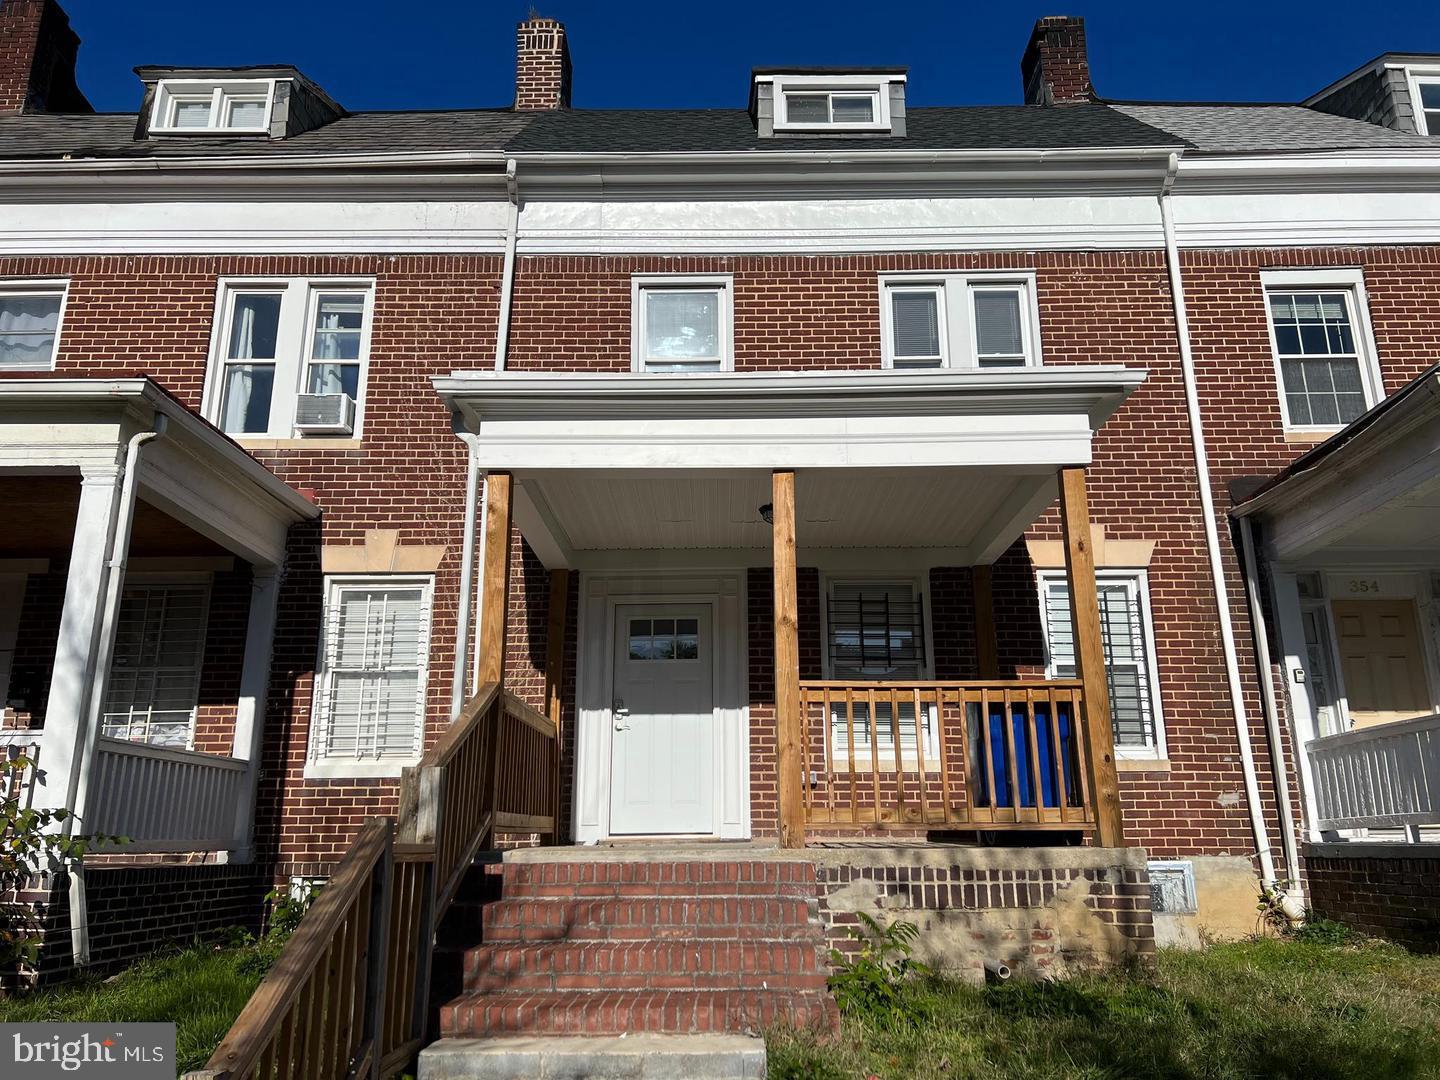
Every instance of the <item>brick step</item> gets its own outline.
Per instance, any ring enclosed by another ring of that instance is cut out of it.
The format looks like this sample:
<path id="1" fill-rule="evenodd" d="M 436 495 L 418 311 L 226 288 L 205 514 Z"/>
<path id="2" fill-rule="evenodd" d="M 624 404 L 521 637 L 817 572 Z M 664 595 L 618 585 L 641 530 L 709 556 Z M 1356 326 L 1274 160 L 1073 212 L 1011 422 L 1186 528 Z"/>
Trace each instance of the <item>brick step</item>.
<path id="1" fill-rule="evenodd" d="M 444 1038 L 471 1038 L 531 1035 L 601 1035 L 631 1032 L 670 1034 L 735 1033 L 761 1032 L 778 1022 L 831 1031 L 838 1029 L 838 1011 L 828 993 L 741 989 L 735 990 L 584 991 L 499 994 L 469 993 L 454 1000 L 441 1009 L 441 1033 Z"/>
<path id="2" fill-rule="evenodd" d="M 753 861 L 743 862 L 517 863 L 504 866 L 504 894 L 507 899 L 623 896 L 627 897 L 752 896 L 814 896 L 816 888 L 815 866 L 807 863 Z"/>
<path id="3" fill-rule="evenodd" d="M 827 981 L 818 957 L 818 941 L 771 941 L 743 939 L 655 940 L 620 942 L 569 941 L 529 944 L 488 945 L 470 951 L 465 962 L 465 990 L 491 993 L 554 990 L 724 989 L 752 987 L 762 989 L 824 990 Z"/>
<path id="4" fill-rule="evenodd" d="M 803 939 L 816 933 L 811 922 L 819 903 L 812 897 L 704 897 L 688 898 L 620 897 L 572 900 L 544 899 L 502 900 L 486 907 L 483 914 L 483 940 L 487 942 L 575 940 L 579 941 L 684 938 L 744 938 L 790 940 Z"/>

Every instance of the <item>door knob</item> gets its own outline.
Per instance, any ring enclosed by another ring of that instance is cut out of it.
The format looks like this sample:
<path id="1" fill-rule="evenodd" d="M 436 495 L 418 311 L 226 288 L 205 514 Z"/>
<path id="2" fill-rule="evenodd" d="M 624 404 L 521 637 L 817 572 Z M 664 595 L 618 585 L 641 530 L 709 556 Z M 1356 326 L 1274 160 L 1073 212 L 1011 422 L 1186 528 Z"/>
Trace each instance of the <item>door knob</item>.
<path id="1" fill-rule="evenodd" d="M 622 700 L 617 699 L 612 706 L 612 711 L 614 718 L 614 726 L 616 731 L 624 731 L 629 730 L 629 725 L 624 722 L 628 718 L 630 711 L 624 704 Z"/>

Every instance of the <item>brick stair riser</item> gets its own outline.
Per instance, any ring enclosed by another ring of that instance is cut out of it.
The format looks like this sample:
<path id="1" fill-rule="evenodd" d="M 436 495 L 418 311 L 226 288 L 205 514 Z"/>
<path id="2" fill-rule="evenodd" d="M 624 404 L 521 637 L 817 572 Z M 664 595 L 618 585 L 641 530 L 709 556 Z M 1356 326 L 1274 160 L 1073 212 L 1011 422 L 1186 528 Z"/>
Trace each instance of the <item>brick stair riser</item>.
<path id="1" fill-rule="evenodd" d="M 771 989 L 824 990 L 825 978 L 815 944 L 807 942 L 690 941 L 652 941 L 623 944 L 572 942 L 523 946 L 492 946 L 472 951 L 467 961 L 465 989 L 491 993 L 544 990 L 617 989 Z"/>
<path id="2" fill-rule="evenodd" d="M 508 898 L 526 895 L 567 895 L 556 890 L 631 888 L 641 890 L 636 894 L 663 895 L 698 890 L 711 894 L 732 895 L 762 892 L 787 892 L 813 895 L 816 885 L 815 867 L 804 863 L 733 862 L 727 863 L 570 863 L 509 864 L 503 870 L 504 895 Z"/>
<path id="3" fill-rule="evenodd" d="M 766 991 L 661 991 L 512 994 L 470 999 L 463 998 L 441 1009 L 442 1035 L 456 1038 L 514 1035 L 590 1035 L 640 1031 L 686 1034 L 760 1032 L 781 1021 L 797 1026 L 834 1030 L 836 1023 L 835 1003 L 827 994 Z"/>
<path id="4" fill-rule="evenodd" d="M 811 920 L 818 902 L 796 898 L 771 899 L 751 898 L 642 899 L 616 898 L 593 900 L 505 900 L 486 908 L 482 935 L 485 942 L 574 940 L 578 941 L 713 938 L 802 939 L 816 934 Z"/>

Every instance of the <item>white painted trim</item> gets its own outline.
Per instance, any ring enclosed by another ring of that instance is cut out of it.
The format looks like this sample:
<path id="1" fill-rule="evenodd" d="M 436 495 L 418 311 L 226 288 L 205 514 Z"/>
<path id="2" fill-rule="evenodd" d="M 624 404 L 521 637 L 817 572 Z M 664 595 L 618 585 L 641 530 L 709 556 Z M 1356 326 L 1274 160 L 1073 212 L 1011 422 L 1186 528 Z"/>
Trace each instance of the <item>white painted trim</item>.
<path id="1" fill-rule="evenodd" d="M 892 127 L 889 88 L 891 83 L 906 83 L 904 74 L 875 73 L 869 74 L 813 74 L 779 74 L 756 76 L 755 83 L 767 82 L 773 85 L 773 130 L 777 132 L 804 132 L 821 134 L 831 132 L 889 132 Z M 821 123 L 791 122 L 788 117 L 788 94 L 837 93 L 854 96 L 867 95 L 873 100 L 872 120 L 868 122 L 831 122 Z"/>
<path id="2" fill-rule="evenodd" d="M 631 276 L 631 370 L 636 373 L 647 373 L 646 338 L 646 300 L 652 291 L 667 290 L 703 292 L 713 290 L 719 294 L 718 333 L 720 345 L 719 372 L 734 371 L 734 288 L 733 273 L 703 275 L 689 274 L 637 274 Z M 692 372 L 653 372 L 668 377 L 713 374 L 715 369 L 698 368 Z"/>
<path id="3" fill-rule="evenodd" d="M 293 440 L 302 447 L 310 443 L 355 445 L 363 438 L 377 282 L 371 275 L 327 277 L 224 276 L 217 279 L 201 413 L 218 427 L 222 427 L 223 375 L 228 362 L 224 359 L 236 296 L 254 292 L 279 292 L 281 297 L 269 426 L 267 432 L 229 433 L 231 438 L 242 440 Z M 326 292 L 361 294 L 364 302 L 354 427 L 350 436 L 309 439 L 296 435 L 294 424 L 298 396 L 303 393 L 309 365 L 318 296 Z"/>
<path id="4" fill-rule="evenodd" d="M 1366 410 L 1372 408 L 1386 396 L 1370 315 L 1363 268 L 1326 268 L 1261 270 L 1260 275 L 1267 330 L 1278 399 L 1284 429 L 1287 433 L 1328 435 L 1340 430 L 1347 425 L 1296 425 L 1291 422 L 1284 388 L 1282 360 L 1279 352 L 1269 300 L 1271 292 L 1292 292 L 1310 289 L 1336 291 L 1344 295 L 1352 317 Z"/>
<path id="5" fill-rule="evenodd" d="M 583 572 L 579 573 L 575 791 L 572 827 L 577 843 L 595 843 L 609 838 L 611 756 L 613 736 L 613 672 L 615 607 L 628 604 L 700 602 L 713 605 L 715 654 L 716 766 L 714 836 L 729 839 L 748 839 L 751 832 L 747 588 L 744 568 L 725 568 Z"/>
<path id="6" fill-rule="evenodd" d="M 1153 613 L 1150 597 L 1148 570 L 1141 568 L 1110 569 L 1095 568 L 1096 582 L 1114 581 L 1132 585 L 1139 606 L 1142 625 L 1145 635 L 1145 660 L 1149 675 L 1152 718 L 1155 731 L 1155 744 L 1150 747 L 1116 747 L 1116 760 L 1167 760 L 1168 756 L 1159 667 L 1157 657 Z M 1048 678 L 1056 678 L 1054 661 L 1050 649 L 1050 632 L 1045 590 L 1048 582 L 1068 583 L 1066 571 L 1040 570 L 1036 575 L 1046 672 Z"/>
<path id="7" fill-rule="evenodd" d="M 10 372 L 54 371 L 62 345 L 66 312 L 68 306 L 70 279 L 63 277 L 51 278 L 0 278 L 0 297 L 22 295 L 60 295 L 60 301 L 52 351 L 47 366 L 0 364 L 0 375 Z"/>
<path id="8" fill-rule="evenodd" d="M 1270 576 L 1281 648 L 1284 680 L 1289 708 L 1292 750 L 1299 778 L 1307 839 L 1321 839 L 1316 802 L 1316 782 L 1311 761 L 1304 748 L 1319 735 L 1307 682 L 1308 648 L 1305 638 L 1296 574 L 1284 572 L 1272 572 Z"/>
<path id="9" fill-rule="evenodd" d="M 1431 136 L 1421 94 L 1421 83 L 1440 85 L 1440 65 L 1403 65 L 1417 133 L 1423 136 Z M 1439 130 L 1434 135 L 1440 136 Z"/>

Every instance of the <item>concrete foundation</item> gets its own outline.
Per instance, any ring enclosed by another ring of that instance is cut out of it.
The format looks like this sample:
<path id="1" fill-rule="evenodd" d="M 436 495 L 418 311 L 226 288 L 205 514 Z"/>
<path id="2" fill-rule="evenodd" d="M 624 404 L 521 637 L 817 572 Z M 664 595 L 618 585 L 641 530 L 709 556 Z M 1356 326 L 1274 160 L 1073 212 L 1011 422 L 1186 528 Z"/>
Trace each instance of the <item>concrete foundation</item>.
<path id="1" fill-rule="evenodd" d="M 764 1080 L 768 1064 L 763 1038 L 735 1035 L 663 1035 L 639 1034 L 615 1037 L 562 1037 L 441 1040 L 419 1053 L 418 1080 Z"/>

